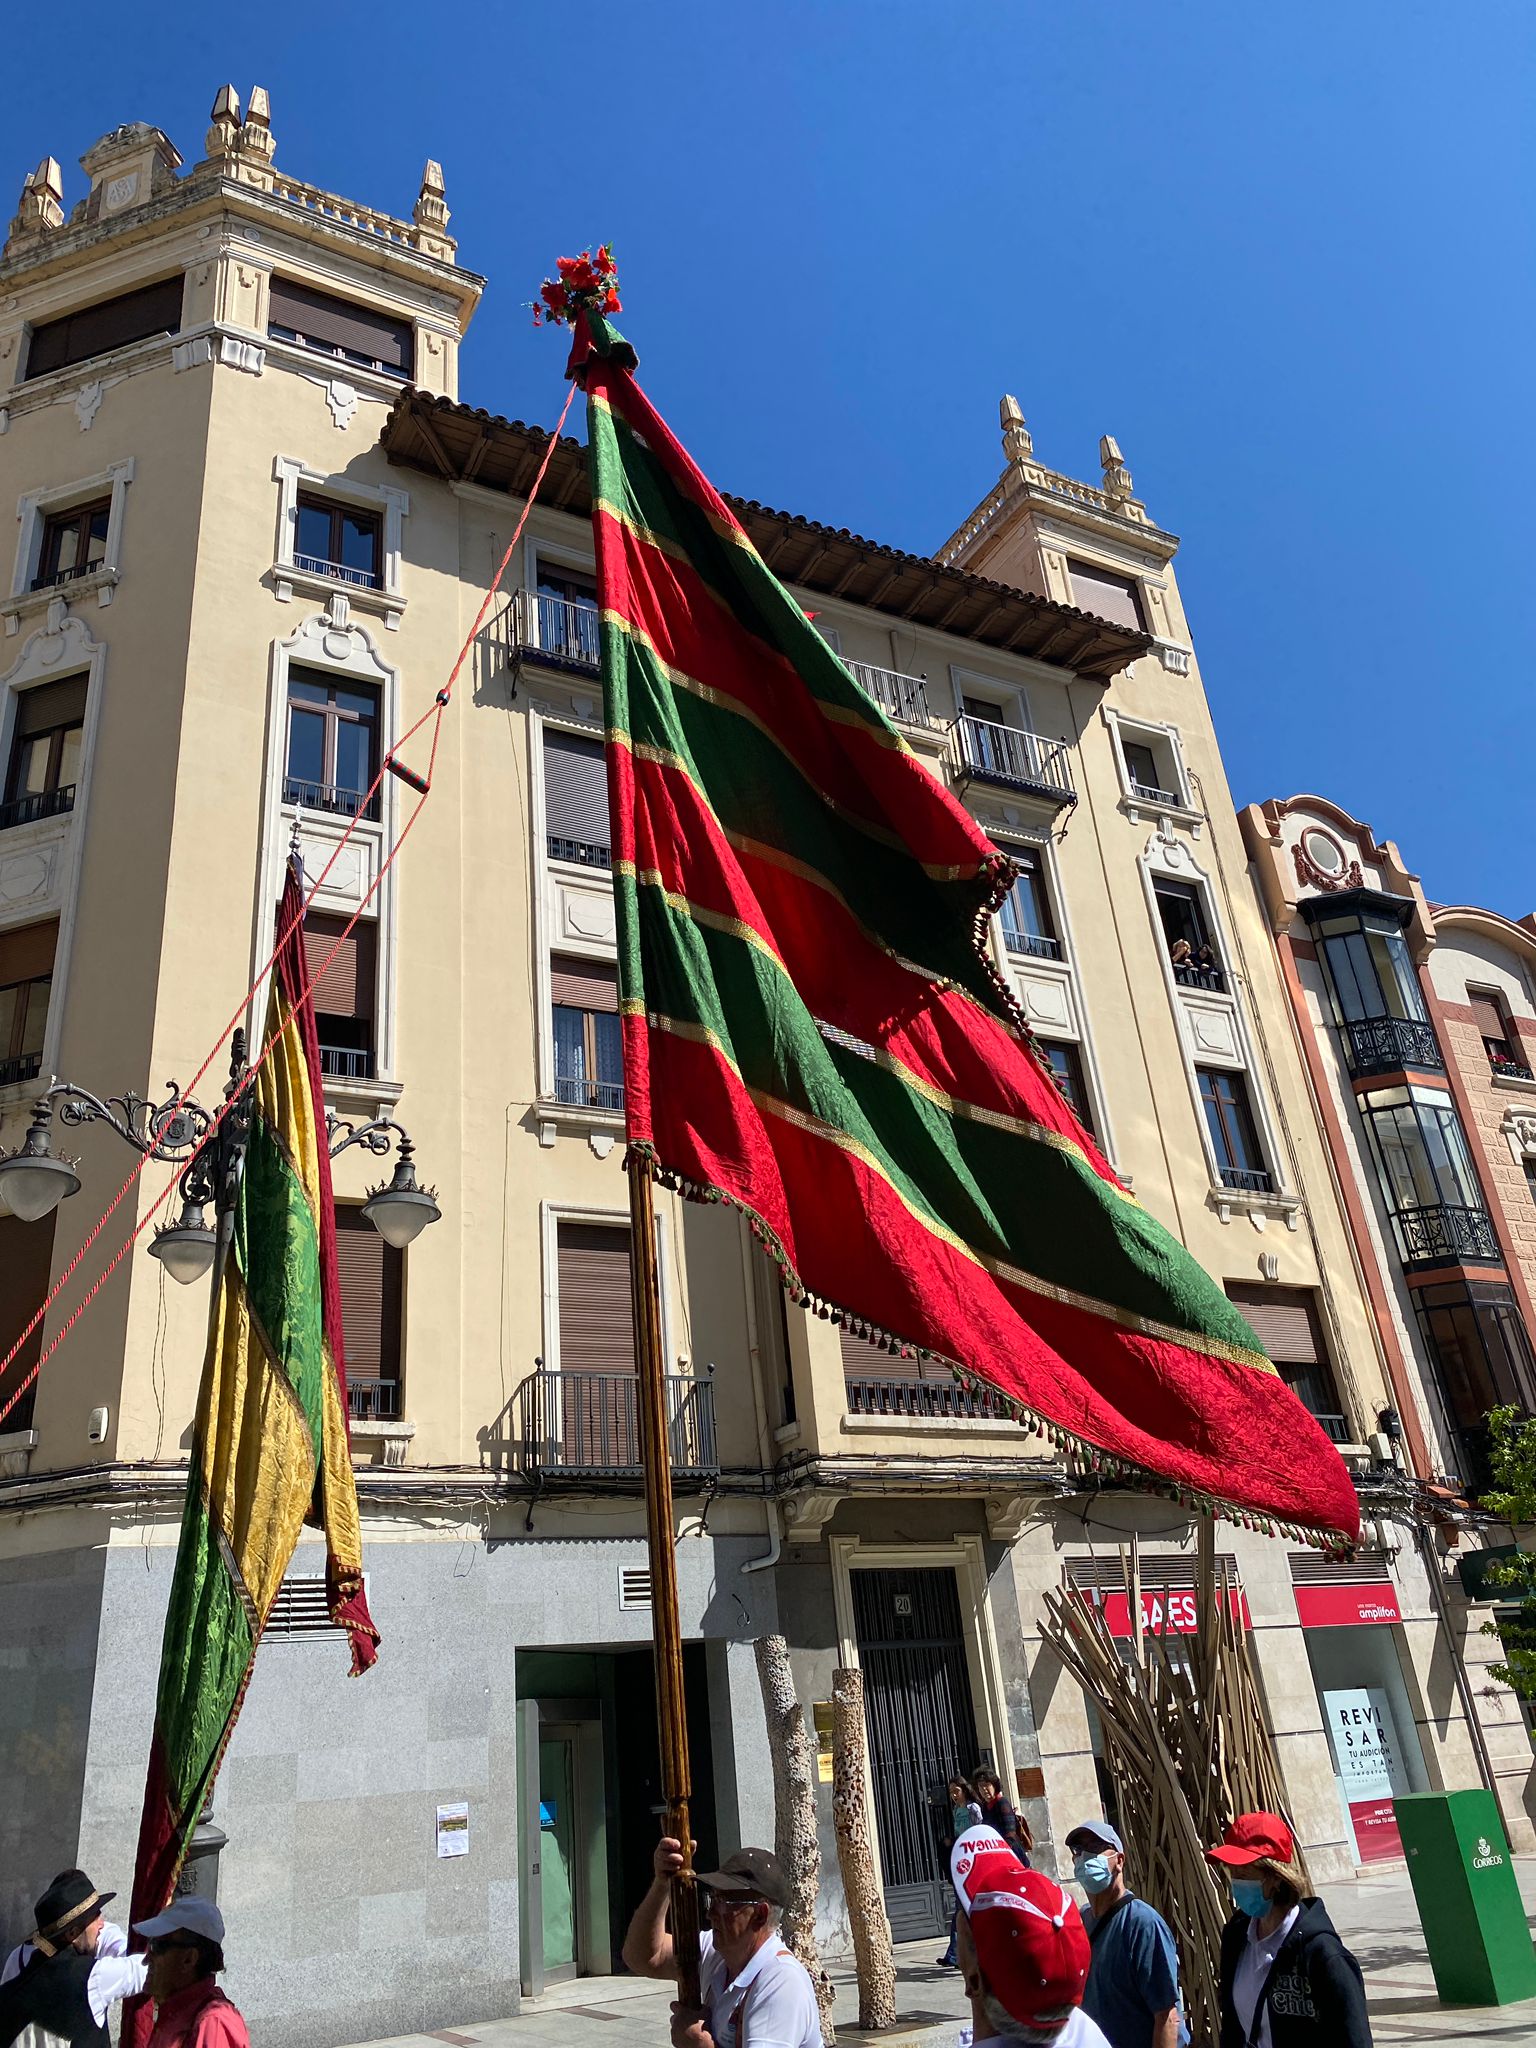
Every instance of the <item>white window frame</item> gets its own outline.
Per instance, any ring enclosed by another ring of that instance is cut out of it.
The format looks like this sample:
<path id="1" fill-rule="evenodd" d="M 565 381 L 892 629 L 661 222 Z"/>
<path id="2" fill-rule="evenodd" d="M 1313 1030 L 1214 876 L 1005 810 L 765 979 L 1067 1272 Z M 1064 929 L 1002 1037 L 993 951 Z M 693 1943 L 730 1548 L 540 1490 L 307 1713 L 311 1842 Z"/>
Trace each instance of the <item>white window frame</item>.
<path id="1" fill-rule="evenodd" d="M 542 1355 L 545 1371 L 560 1372 L 558 1230 L 562 1221 L 624 1229 L 631 1237 L 631 1261 L 634 1254 L 630 1209 L 546 1199 L 540 1203 L 540 1227 L 542 1270 Z M 655 1218 L 657 1245 L 657 1274 L 664 1369 L 669 1373 L 693 1371 L 692 1360 L 681 1361 L 673 1356 L 674 1307 L 669 1279 L 670 1219 L 665 1207 L 657 1203 Z"/>
<path id="2" fill-rule="evenodd" d="M 135 458 L 129 456 L 94 475 L 20 495 L 17 505 L 18 535 L 10 593 L 2 607 L 7 635 L 18 632 L 20 615 L 29 608 L 45 608 L 52 599 L 61 598 L 68 604 L 93 593 L 100 607 L 110 606 L 120 575 L 120 559 L 126 507 L 126 492 L 135 475 Z M 110 511 L 103 566 L 87 576 L 34 592 L 30 585 L 38 572 L 44 528 L 48 516 L 100 498 L 104 494 L 110 495 Z"/>
<path id="3" fill-rule="evenodd" d="M 376 686 L 379 696 L 378 760 L 386 759 L 400 729 L 400 672 L 382 660 L 367 629 L 351 620 L 347 595 L 337 591 L 329 611 L 306 618 L 288 639 L 272 642 L 269 693 L 267 783 L 261 872 L 268 878 L 264 901 L 272 909 L 258 917 L 253 954 L 253 972 L 266 959 L 272 944 L 271 916 L 280 897 L 294 820 L 301 817 L 301 839 L 310 846 L 311 883 L 350 821 L 284 802 L 289 675 L 295 665 Z M 396 1072 L 397 903 L 396 868 L 389 869 L 362 914 L 377 923 L 374 1076 L 360 1081 L 325 1076 L 326 1098 L 358 1105 L 392 1103 L 402 1091 Z M 349 915 L 368 892 L 396 832 L 395 779 L 386 773 L 379 788 L 380 819 L 359 819 L 348 844 L 358 852 L 356 864 L 339 864 L 331 882 L 316 896 L 315 909 L 328 915 Z M 251 1008 L 255 1028 L 265 1013 L 265 978 Z"/>
<path id="4" fill-rule="evenodd" d="M 95 640 L 82 618 L 68 616 L 56 593 L 47 628 L 30 634 L 11 669 L 0 677 L 0 760 L 8 764 L 20 696 L 30 687 L 83 672 L 87 679 L 87 697 L 75 804 L 71 812 L 0 833 L 0 874 L 17 857 L 33 868 L 40 858 L 47 866 L 43 885 L 35 895 L 5 901 L 0 907 L 0 929 L 16 929 L 57 918 L 58 927 L 49 1008 L 39 1078 L 0 1086 L 0 1108 L 35 1097 L 44 1076 L 57 1073 L 77 911 L 84 833 L 78 822 L 88 808 L 103 690 L 107 647 Z"/>
<path id="5" fill-rule="evenodd" d="M 1004 723 L 1027 732 L 1036 732 L 1030 713 L 1030 702 L 1027 689 L 1023 684 L 952 662 L 948 665 L 956 719 L 972 714 L 965 713 L 963 699 L 968 694 L 967 685 L 977 685 L 975 694 L 993 696 L 1003 701 Z"/>
<path id="6" fill-rule="evenodd" d="M 312 468 L 300 458 L 276 455 L 272 473 L 278 488 L 276 550 L 271 573 L 274 593 L 280 602 L 290 602 L 298 591 L 323 594 L 341 588 L 353 604 L 383 613 L 386 630 L 397 631 L 407 601 L 402 588 L 403 523 L 410 510 L 409 492 L 394 487 L 368 484 L 345 474 L 339 476 Z M 299 567 L 296 561 L 298 500 L 301 490 L 382 515 L 382 587 L 375 589 L 340 582 Z"/>
<path id="7" fill-rule="evenodd" d="M 1177 725 L 1129 716 L 1107 705 L 1102 707 L 1102 716 L 1111 738 L 1111 749 L 1119 782 L 1123 807 L 1133 822 L 1167 817 L 1190 828 L 1192 838 L 1199 838 L 1204 819 L 1194 802 L 1183 751 L 1181 733 Z M 1135 789 L 1126 758 L 1124 742 L 1128 740 L 1166 748 L 1174 771 L 1173 803 L 1164 803 Z"/>

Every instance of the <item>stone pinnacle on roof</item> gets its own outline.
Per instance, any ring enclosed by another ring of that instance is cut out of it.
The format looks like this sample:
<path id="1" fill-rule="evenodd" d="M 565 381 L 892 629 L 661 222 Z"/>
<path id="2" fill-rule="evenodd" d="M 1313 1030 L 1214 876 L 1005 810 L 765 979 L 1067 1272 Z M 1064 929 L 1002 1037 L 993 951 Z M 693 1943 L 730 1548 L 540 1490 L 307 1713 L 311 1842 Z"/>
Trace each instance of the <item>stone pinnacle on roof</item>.
<path id="1" fill-rule="evenodd" d="M 413 220 L 421 232 L 416 245 L 429 255 L 451 257 L 456 248 L 456 242 L 446 233 L 450 214 L 445 202 L 445 183 L 441 163 L 430 159 L 425 164 L 418 196 L 413 211 Z"/>
<path id="2" fill-rule="evenodd" d="M 272 167 L 276 146 L 270 123 L 270 100 L 266 88 L 253 86 L 242 118 L 240 94 L 231 83 L 220 87 L 214 100 L 205 141 L 206 156 L 200 169 L 213 168 L 221 175 L 269 192 L 274 182 Z"/>
<path id="3" fill-rule="evenodd" d="M 48 156 L 24 180 L 16 215 L 12 220 L 5 249 L 7 254 L 19 243 L 60 228 L 64 224 L 62 172 L 58 160 Z"/>
<path id="4" fill-rule="evenodd" d="M 1107 434 L 1100 437 L 1099 452 L 1103 475 L 1103 491 L 1111 504 L 1118 507 L 1131 501 L 1133 494 L 1133 481 L 1116 438 Z"/>
<path id="5" fill-rule="evenodd" d="M 1005 455 L 1010 462 L 1024 462 L 1033 458 L 1033 444 L 1018 400 L 1013 395 L 1006 395 L 1001 399 L 999 409 Z"/>

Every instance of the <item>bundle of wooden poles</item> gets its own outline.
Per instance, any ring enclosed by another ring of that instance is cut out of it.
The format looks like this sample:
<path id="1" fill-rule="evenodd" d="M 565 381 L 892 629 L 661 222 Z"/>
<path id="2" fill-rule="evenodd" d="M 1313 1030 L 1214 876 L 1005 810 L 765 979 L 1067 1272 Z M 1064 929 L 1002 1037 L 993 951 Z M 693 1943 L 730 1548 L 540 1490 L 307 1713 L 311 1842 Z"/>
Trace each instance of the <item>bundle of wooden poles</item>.
<path id="1" fill-rule="evenodd" d="M 1139 1547 L 1134 1536 L 1121 1550 L 1132 1631 L 1129 1659 L 1109 1631 L 1102 1609 L 1072 1590 L 1048 1591 L 1042 1638 L 1093 1701 L 1103 1733 L 1104 1761 L 1113 1785 L 1131 1888 L 1164 1915 L 1178 1946 L 1187 2019 L 1195 2043 L 1219 2038 L 1219 1947 L 1228 1901 L 1204 1854 L 1236 1814 L 1255 1809 L 1284 1812 L 1278 1769 L 1266 1726 L 1236 1588 L 1216 1566 L 1213 1525 L 1207 1520 L 1197 1526 L 1196 1631 L 1175 1635 L 1143 1625 Z"/>

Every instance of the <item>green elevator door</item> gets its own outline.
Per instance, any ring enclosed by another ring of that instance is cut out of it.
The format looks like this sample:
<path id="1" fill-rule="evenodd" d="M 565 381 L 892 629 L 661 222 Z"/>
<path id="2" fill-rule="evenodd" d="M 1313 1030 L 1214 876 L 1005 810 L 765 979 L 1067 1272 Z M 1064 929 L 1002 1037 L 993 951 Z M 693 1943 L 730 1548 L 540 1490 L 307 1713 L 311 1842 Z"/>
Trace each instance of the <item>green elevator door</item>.
<path id="1" fill-rule="evenodd" d="M 546 1982 L 577 1974 L 578 1952 L 573 1879 L 575 1852 L 574 1744 L 568 1736 L 541 1734 L 539 1745 L 539 1785 L 543 1961 Z"/>

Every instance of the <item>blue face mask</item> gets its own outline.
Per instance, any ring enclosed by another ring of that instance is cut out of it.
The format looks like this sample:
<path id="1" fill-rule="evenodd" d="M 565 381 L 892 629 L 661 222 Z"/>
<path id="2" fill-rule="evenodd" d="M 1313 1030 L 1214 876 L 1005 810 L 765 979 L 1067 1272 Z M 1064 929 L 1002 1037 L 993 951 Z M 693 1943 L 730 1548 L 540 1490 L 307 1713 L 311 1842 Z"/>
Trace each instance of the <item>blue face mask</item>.
<path id="1" fill-rule="evenodd" d="M 1075 1879 L 1093 1896 L 1109 1888 L 1113 1882 L 1113 1875 L 1107 1855 L 1102 1853 L 1075 1857 L 1073 1866 Z"/>
<path id="2" fill-rule="evenodd" d="M 1232 1899 L 1237 1910 L 1256 1920 L 1262 1919 L 1269 1909 L 1269 1901 L 1260 1882 L 1253 1880 L 1243 1880 L 1233 1879 L 1230 1884 Z"/>

